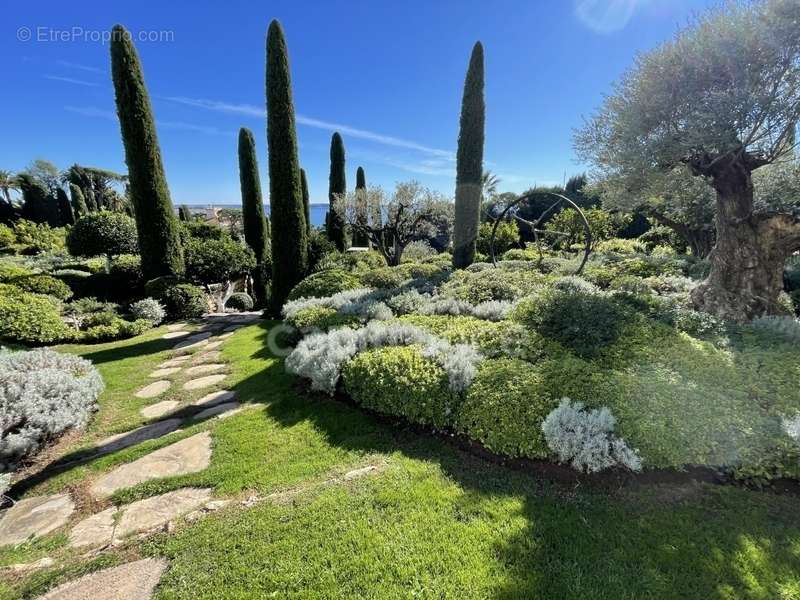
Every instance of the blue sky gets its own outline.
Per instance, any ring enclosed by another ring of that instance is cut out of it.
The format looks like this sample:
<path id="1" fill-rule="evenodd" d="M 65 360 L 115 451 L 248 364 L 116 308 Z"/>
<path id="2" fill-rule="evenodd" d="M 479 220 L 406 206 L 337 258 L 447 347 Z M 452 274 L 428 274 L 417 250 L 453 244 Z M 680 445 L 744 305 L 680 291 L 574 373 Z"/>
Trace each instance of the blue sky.
<path id="1" fill-rule="evenodd" d="M 397 181 L 415 179 L 446 194 L 454 193 L 454 161 L 463 78 L 473 43 L 482 40 L 486 56 L 486 166 L 501 178 L 500 190 L 521 191 L 535 184 L 561 183 L 564 177 L 581 170 L 571 147 L 571 131 L 589 115 L 637 54 L 670 37 L 692 14 L 710 3 L 705 0 L 405 0 L 344 0 L 244 2 L 139 1 L 135 2 L 10 2 L 5 5 L 0 37 L 4 85 L 0 100 L 3 129 L 0 169 L 20 170 L 36 158 L 45 158 L 64 168 L 74 163 L 125 171 L 109 69 L 109 49 L 102 37 L 115 22 L 123 24 L 136 36 L 151 37 L 137 42 L 156 116 L 161 147 L 174 203 L 235 203 L 239 201 L 236 137 L 239 126 L 251 128 L 257 138 L 263 189 L 267 186 L 264 105 L 265 31 L 272 17 L 282 21 L 289 45 L 301 162 L 309 176 L 312 202 L 326 202 L 330 135 L 339 129 L 346 145 L 348 186 L 354 185 L 356 167 L 365 167 L 368 183 L 391 187 Z"/>

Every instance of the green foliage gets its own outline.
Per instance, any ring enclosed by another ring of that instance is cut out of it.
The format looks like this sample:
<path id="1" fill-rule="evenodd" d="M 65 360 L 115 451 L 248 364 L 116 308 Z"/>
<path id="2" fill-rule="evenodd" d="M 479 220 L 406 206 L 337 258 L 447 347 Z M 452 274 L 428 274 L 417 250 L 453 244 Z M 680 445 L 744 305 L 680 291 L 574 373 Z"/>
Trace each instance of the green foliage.
<path id="1" fill-rule="evenodd" d="M 190 239 L 213 240 L 219 240 L 229 236 L 225 229 L 216 224 L 199 221 L 180 222 L 180 231 L 182 244 L 186 244 Z"/>
<path id="2" fill-rule="evenodd" d="M 453 273 L 452 277 L 441 287 L 440 293 L 444 296 L 466 301 L 475 304 L 491 300 L 502 300 L 513 301 L 533 293 L 542 286 L 544 279 L 542 274 L 532 270 L 512 270 L 488 268 L 477 272 L 469 271 L 460 271 Z"/>
<path id="3" fill-rule="evenodd" d="M 184 222 L 188 222 L 192 220 L 192 216 L 190 211 L 187 205 L 183 204 L 178 207 L 178 215 L 179 221 Z"/>
<path id="4" fill-rule="evenodd" d="M 300 169 L 301 181 L 301 189 L 304 212 L 305 221 L 307 229 L 307 235 L 311 236 L 312 232 L 312 228 L 310 212 L 310 199 L 306 173 L 304 169 Z M 309 264 L 311 265 L 310 257 L 309 259 Z"/>
<path id="5" fill-rule="evenodd" d="M 28 276 L 34 274 L 30 270 L 23 267 L 6 262 L 0 260 L 0 283 L 8 282 L 16 278 Z"/>
<path id="6" fill-rule="evenodd" d="M 31 345 L 39 345 L 50 344 L 70 339 L 72 335 L 72 331 L 61 319 L 57 305 L 43 296 L 21 291 L 13 295 L 5 293 L 0 294 L 0 337 L 15 342 Z"/>
<path id="7" fill-rule="evenodd" d="M 138 55 L 132 41 L 133 37 L 121 25 L 115 25 L 112 31 L 110 47 L 112 72 L 117 110 L 121 128 L 129 179 L 129 193 L 134 209 L 139 246 L 142 258 L 142 269 L 146 279 L 167 275 L 181 276 L 185 270 L 177 220 L 171 201 L 162 162 L 155 126 L 155 122 Z"/>
<path id="8" fill-rule="evenodd" d="M 495 236 L 495 253 L 498 258 L 507 251 L 519 246 L 519 230 L 515 221 L 504 221 L 498 224 Z M 477 251 L 490 257 L 491 255 L 491 242 L 492 230 L 495 224 L 486 222 L 480 224 L 478 231 L 478 237 L 476 247 Z"/>
<path id="9" fill-rule="evenodd" d="M 72 206 L 76 219 L 78 219 L 89 212 L 84 195 L 80 188 L 75 183 L 70 183 L 69 186 Z"/>
<path id="10" fill-rule="evenodd" d="M 238 148 L 240 183 L 243 209 L 242 214 L 245 240 L 254 253 L 256 266 L 263 265 L 269 260 L 269 242 L 266 227 L 254 137 L 250 130 L 242 128 L 239 133 L 239 143 Z M 264 277 L 264 269 L 260 268 L 254 278 L 254 287 L 255 299 L 259 306 L 264 306 L 267 300 L 268 292 L 268 279 Z"/>
<path id="11" fill-rule="evenodd" d="M 254 305 L 253 299 L 246 293 L 242 292 L 238 292 L 231 295 L 228 299 L 225 305 L 226 308 L 237 311 L 249 311 L 253 309 Z"/>
<path id="12" fill-rule="evenodd" d="M 205 294 L 201 288 L 190 284 L 178 284 L 166 289 L 163 293 L 161 297 L 154 296 L 163 301 L 169 317 L 174 320 L 181 319 L 189 319 L 198 318 L 208 311 L 208 302 Z M 153 295 L 149 291 L 147 295 Z"/>
<path id="13" fill-rule="evenodd" d="M 121 339 L 126 339 L 140 335 L 149 329 L 153 327 L 153 323 L 147 319 L 138 319 L 134 321 L 128 321 L 118 317 L 114 317 L 105 322 L 92 325 L 79 333 L 77 338 L 83 343 L 89 343 L 106 342 Z"/>
<path id="14" fill-rule="evenodd" d="M 482 363 L 458 414 L 457 429 L 495 452 L 515 457 L 546 458 L 549 452 L 541 430 L 541 423 L 551 411 L 557 407 L 559 400 L 542 387 L 543 377 L 542 372 L 529 363 L 518 359 L 502 358 L 486 360 Z"/>
<path id="15" fill-rule="evenodd" d="M 634 240 L 635 239 L 612 238 L 601 241 L 595 246 L 595 252 L 602 254 L 609 253 L 629 255 L 636 254 L 643 254 L 650 251 L 653 247 L 648 247 L 641 238 Z"/>
<path id="16" fill-rule="evenodd" d="M 558 240 L 557 247 L 568 248 L 574 244 L 585 244 L 585 225 L 578 212 L 570 207 L 562 210 L 546 223 L 545 227 L 546 231 L 560 232 L 568 235 L 557 237 L 553 235 L 549 236 L 553 240 Z M 630 221 L 630 216 L 618 216 L 599 208 L 591 208 L 583 211 L 589 228 L 593 248 L 600 242 L 612 237 L 626 225 L 626 219 Z"/>
<path id="17" fill-rule="evenodd" d="M 101 255 L 113 256 L 123 254 L 134 254 L 138 252 L 138 246 L 136 224 L 132 218 L 125 214 L 106 211 L 99 211 L 82 216 L 71 229 L 67 237 L 67 248 L 71 255 L 89 257 Z"/>
<path id="18" fill-rule="evenodd" d="M 340 315 L 336 309 L 324 307 L 309 307 L 298 311 L 290 318 L 286 319 L 287 323 L 301 331 L 313 329 L 324 331 L 337 327 L 359 324 L 359 318 L 355 315 Z"/>
<path id="19" fill-rule="evenodd" d="M 155 278 L 146 282 L 144 286 L 144 291 L 145 295 L 159 300 L 163 299 L 167 291 L 168 290 L 179 283 L 179 280 L 173 276 L 162 276 L 164 277 Z"/>
<path id="20" fill-rule="evenodd" d="M 351 289 L 355 289 L 362 286 L 360 279 L 356 276 L 348 272 L 338 269 L 331 269 L 311 274 L 292 289 L 288 299 L 293 300 L 300 298 L 323 297 L 330 296 L 338 292 Z"/>
<path id="21" fill-rule="evenodd" d="M 345 388 L 356 402 L 369 409 L 385 414 L 404 417 L 413 422 L 431 425 L 438 428 L 445 428 L 452 424 L 460 401 L 459 397 L 450 391 L 446 373 L 439 365 L 421 355 L 415 346 L 401 347 L 388 347 L 361 352 L 343 366 L 343 379 Z"/>
<path id="22" fill-rule="evenodd" d="M 27 255 L 34 255 L 42 253 L 58 252 L 64 248 L 66 231 L 61 228 L 54 228 L 45 223 L 36 223 L 32 221 L 24 219 L 20 219 L 14 223 L 14 230 L 16 237 L 16 249 L 19 253 Z"/>
<path id="23" fill-rule="evenodd" d="M 485 111 L 484 90 L 484 63 L 483 48 L 480 42 L 476 42 L 472 52 L 464 86 L 461 112 L 457 154 L 453 265 L 457 269 L 464 268 L 473 262 L 480 218 L 480 208 L 482 189 Z"/>
<path id="24" fill-rule="evenodd" d="M 13 229 L 4 223 L 0 223 L 0 252 L 4 252 L 13 251 L 16 240 L 16 235 Z"/>
<path id="25" fill-rule="evenodd" d="M 336 207 L 337 198 L 346 194 L 345 150 L 341 135 L 337 131 L 332 135 L 330 153 L 329 196 L 330 207 L 326 224 L 328 236 L 338 250 L 342 252 L 346 250 L 346 234 L 344 217 Z"/>
<path id="26" fill-rule="evenodd" d="M 273 273 L 270 302 L 272 312 L 277 315 L 292 289 L 307 274 L 308 260 L 307 226 L 304 212 L 291 85 L 288 52 L 282 28 L 278 20 L 272 20 L 267 35 L 266 95 L 267 103 L 267 134 L 271 205 Z"/>
<path id="27" fill-rule="evenodd" d="M 255 258 L 251 249 L 235 241 L 229 237 L 217 240 L 203 240 L 193 239 L 188 241 L 185 246 L 186 277 L 197 283 L 207 284 L 225 282 L 231 280 L 248 272 L 256 266 Z"/>
<path id="28" fill-rule="evenodd" d="M 387 289 L 397 287 L 401 285 L 403 281 L 407 278 L 399 267 L 382 267 L 370 270 L 361 275 L 361 280 L 365 286 L 380 289 Z"/>
<path id="29" fill-rule="evenodd" d="M 12 284 L 27 292 L 52 296 L 62 301 L 71 297 L 73 293 L 69 286 L 61 280 L 51 276 L 43 274 L 32 274 L 14 278 L 10 280 Z"/>

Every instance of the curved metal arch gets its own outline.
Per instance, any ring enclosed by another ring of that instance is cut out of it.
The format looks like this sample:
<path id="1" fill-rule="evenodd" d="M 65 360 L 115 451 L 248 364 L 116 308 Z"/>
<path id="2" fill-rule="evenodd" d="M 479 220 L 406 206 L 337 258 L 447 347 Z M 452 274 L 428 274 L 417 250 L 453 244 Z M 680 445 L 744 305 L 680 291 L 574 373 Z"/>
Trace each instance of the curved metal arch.
<path id="1" fill-rule="evenodd" d="M 548 194 L 559 199 L 545 211 L 534 221 L 529 221 L 514 214 L 514 219 L 529 226 L 533 233 L 535 242 L 540 253 L 540 263 L 543 259 L 539 234 L 550 233 L 538 228 L 539 224 L 549 215 L 556 206 L 566 203 L 577 212 L 583 224 L 586 240 L 583 257 L 580 265 L 574 274 L 579 276 L 588 260 L 591 249 L 592 238 L 588 221 L 580 207 L 574 202 L 562 194 L 548 191 L 538 191 L 533 193 L 524 195 L 510 203 L 494 221 L 491 238 L 491 257 L 493 265 L 497 267 L 495 248 L 496 232 L 500 222 L 504 219 L 511 209 L 536 195 Z"/>

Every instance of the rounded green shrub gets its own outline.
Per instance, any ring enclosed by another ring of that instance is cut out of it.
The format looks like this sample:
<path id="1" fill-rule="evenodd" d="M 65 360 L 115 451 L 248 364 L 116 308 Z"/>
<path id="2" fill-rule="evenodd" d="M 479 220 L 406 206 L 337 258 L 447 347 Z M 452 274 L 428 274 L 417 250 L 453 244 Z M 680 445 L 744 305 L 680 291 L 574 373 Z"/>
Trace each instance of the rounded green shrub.
<path id="1" fill-rule="evenodd" d="M 298 311 L 286 320 L 288 324 L 300 330 L 306 330 L 315 329 L 326 331 L 335 327 L 351 325 L 356 324 L 360 322 L 357 315 L 340 315 L 336 309 L 325 307 L 309 307 Z"/>
<path id="2" fill-rule="evenodd" d="M 476 272 L 464 270 L 456 272 L 441 288 L 441 295 L 476 304 L 492 300 L 499 300 L 512 301 L 528 295 L 540 288 L 545 279 L 542 274 L 532 270 L 512 270 L 489 268 Z"/>
<path id="3" fill-rule="evenodd" d="M 87 287 L 88 279 L 91 275 L 88 271 L 75 269 L 59 269 L 59 270 L 52 272 L 52 276 L 62 281 L 71 289 L 74 296 L 83 297 L 87 295 L 85 291 Z"/>
<path id="4" fill-rule="evenodd" d="M 178 284 L 166 290 L 161 298 L 165 305 L 169 317 L 173 319 L 188 319 L 201 317 L 208 309 L 208 304 L 206 296 L 202 289 L 196 286 L 189 284 Z"/>
<path id="5" fill-rule="evenodd" d="M 328 269 L 330 270 L 320 271 L 308 276 L 295 286 L 291 291 L 288 298 L 290 300 L 295 300 L 299 298 L 326 297 L 342 291 L 359 288 L 362 285 L 360 279 L 356 276 L 346 271 L 339 269 Z"/>
<path id="6" fill-rule="evenodd" d="M 469 437 L 478 441 L 494 452 L 516 457 L 546 458 L 549 452 L 541 430 L 542 422 L 552 410 L 558 406 L 558 399 L 552 395 L 541 393 L 543 375 L 529 363 L 518 359 L 501 358 L 485 360 L 481 365 L 458 414 L 457 429 Z"/>
<path id="7" fill-rule="evenodd" d="M 138 319 L 134 321 L 128 321 L 114 315 L 110 315 L 110 318 L 94 319 L 93 323 L 83 331 L 79 333 L 80 342 L 87 343 L 104 342 L 130 338 L 142 334 L 153 326 L 153 322 L 147 319 Z"/>
<path id="8" fill-rule="evenodd" d="M 242 292 L 238 292 L 231 295 L 227 301 L 225 307 L 232 310 L 239 311 L 249 311 L 253 309 L 254 303 L 252 298 L 246 293 Z"/>
<path id="9" fill-rule="evenodd" d="M 161 276 L 147 281 L 144 286 L 144 292 L 146 296 L 158 299 L 162 299 L 167 291 L 179 283 L 178 277 L 173 276 Z"/>
<path id="10" fill-rule="evenodd" d="M 33 272 L 23 267 L 4 262 L 0 262 L 0 282 L 4 283 L 15 279 L 33 274 Z"/>
<path id="11" fill-rule="evenodd" d="M 124 213 L 101 211 L 82 216 L 71 229 L 67 237 L 67 250 L 74 256 L 96 256 L 103 255 L 114 256 L 122 254 L 134 254 L 138 252 L 138 246 L 136 225 L 133 219 Z"/>
<path id="12" fill-rule="evenodd" d="M 497 258 L 512 249 L 519 249 L 519 230 L 515 221 L 504 221 L 498 224 L 495 236 L 495 254 Z M 485 222 L 480 225 L 478 232 L 478 237 L 476 246 L 477 251 L 489 257 L 491 256 L 491 243 L 493 223 Z"/>
<path id="13" fill-rule="evenodd" d="M 65 300 L 72 296 L 73 292 L 68 285 L 59 279 L 45 274 L 35 274 L 15 278 L 10 282 L 14 285 L 27 292 L 52 296 L 60 300 Z"/>
<path id="14" fill-rule="evenodd" d="M 58 309 L 53 302 L 42 296 L 21 291 L 18 295 L 8 295 L 0 294 L 0 337 L 16 342 L 31 345 L 50 344 L 70 339 L 74 331 L 68 327 L 61 318 Z"/>
<path id="15" fill-rule="evenodd" d="M 197 283 L 204 284 L 218 283 L 227 281 L 249 272 L 256 265 L 253 251 L 248 247 L 235 241 L 227 236 L 220 239 L 191 239 L 185 244 L 184 251 L 187 278 Z"/>
<path id="16" fill-rule="evenodd" d="M 367 408 L 385 414 L 405 417 L 411 421 L 441 428 L 452 426 L 461 399 L 450 390 L 446 373 L 439 365 L 421 355 L 419 349 L 413 346 L 397 346 L 369 350 L 358 354 L 343 366 L 343 379 L 346 390 L 355 401 Z"/>
<path id="17" fill-rule="evenodd" d="M 383 267 L 368 271 L 361 276 L 361 280 L 365 286 L 380 289 L 388 289 L 400 286 L 405 278 L 402 272 L 396 268 L 388 267 Z"/>

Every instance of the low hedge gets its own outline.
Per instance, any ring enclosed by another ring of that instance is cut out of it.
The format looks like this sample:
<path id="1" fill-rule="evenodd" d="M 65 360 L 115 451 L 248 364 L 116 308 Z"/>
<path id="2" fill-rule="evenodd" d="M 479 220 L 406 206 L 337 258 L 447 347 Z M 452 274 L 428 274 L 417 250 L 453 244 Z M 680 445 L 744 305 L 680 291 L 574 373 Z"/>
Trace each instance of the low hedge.
<path id="1" fill-rule="evenodd" d="M 10 282 L 14 285 L 25 291 L 33 293 L 52 296 L 60 300 L 65 300 L 72 296 L 73 292 L 68 285 L 59 279 L 46 274 L 33 274 L 14 278 Z"/>
<path id="2" fill-rule="evenodd" d="M 330 296 L 338 292 L 357 288 L 362 286 L 361 280 L 355 275 L 341 269 L 327 269 L 310 275 L 298 283 L 292 290 L 289 295 L 288 300 L 295 300 L 301 298 L 318 298 Z"/>

